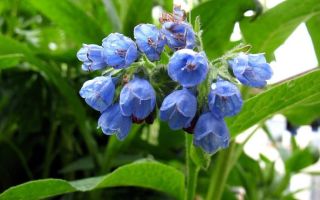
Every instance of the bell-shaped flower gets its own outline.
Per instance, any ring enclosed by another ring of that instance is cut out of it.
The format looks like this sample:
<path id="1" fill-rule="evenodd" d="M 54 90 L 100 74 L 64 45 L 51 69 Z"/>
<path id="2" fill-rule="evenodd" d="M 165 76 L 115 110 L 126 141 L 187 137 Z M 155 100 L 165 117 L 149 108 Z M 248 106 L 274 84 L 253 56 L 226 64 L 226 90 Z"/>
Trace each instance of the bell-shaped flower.
<path id="1" fill-rule="evenodd" d="M 208 112 L 201 115 L 198 120 L 194 131 L 194 145 L 200 147 L 205 151 L 208 153 L 212 154 L 214 153 L 221 148 L 225 148 L 228 147 L 230 138 L 228 130 L 223 118 L 220 118 L 214 115 L 210 112 Z"/>
<path id="2" fill-rule="evenodd" d="M 134 41 L 127 37 L 121 34 L 117 33 L 110 33 L 108 37 L 104 38 L 103 41 L 102 45 L 104 49 L 103 53 L 106 64 L 116 69 L 126 68 L 132 64 L 132 63 L 138 59 L 139 55 L 136 44 L 135 45 Z"/>
<path id="3" fill-rule="evenodd" d="M 208 61 L 204 52 L 202 52 L 198 53 L 192 50 L 188 49 L 181 49 L 183 50 L 176 51 L 170 59 L 168 66 L 168 73 L 172 80 L 179 82 L 183 87 L 191 87 L 195 86 L 199 84 L 206 79 L 206 78 L 208 71 Z"/>
<path id="4" fill-rule="evenodd" d="M 243 103 L 240 91 L 239 90 L 236 85 L 228 81 L 220 79 L 215 83 L 212 83 L 210 92 L 208 96 L 208 105 L 211 112 L 216 115 L 220 117 L 231 116 L 236 115 L 241 109 Z"/>
<path id="5" fill-rule="evenodd" d="M 77 58 L 82 62 L 83 62 L 82 66 L 82 70 L 86 71 L 90 71 L 99 70 L 105 68 L 107 65 L 104 60 L 103 55 L 103 48 L 100 46 L 93 44 L 88 44 L 90 45 L 84 44 L 83 43 L 83 47 L 77 52 Z"/>
<path id="6" fill-rule="evenodd" d="M 188 49 L 192 49 L 194 48 L 196 43 L 195 34 L 190 24 L 187 23 L 182 21 L 178 22 L 174 21 L 167 21 L 162 24 L 162 32 L 164 33 L 167 43 L 168 46 L 174 51 L 187 48 Z"/>
<path id="7" fill-rule="evenodd" d="M 137 120 L 141 120 L 144 119 L 154 110 L 156 102 L 156 95 L 154 90 L 151 84 L 145 79 L 137 77 L 135 77 L 125 85 L 122 89 L 120 95 L 120 105 L 121 111 L 124 116 L 130 116 L 136 118 Z"/>
<path id="8" fill-rule="evenodd" d="M 272 75 L 272 71 L 270 66 L 266 61 L 264 54 L 249 54 L 249 55 L 242 53 L 241 52 L 238 56 L 231 60 L 229 60 L 229 64 L 232 69 L 234 74 L 236 77 L 242 84 L 247 85 L 252 87 L 256 87 L 260 88 L 265 86 L 268 83 L 265 81 L 270 79 Z"/>
<path id="9" fill-rule="evenodd" d="M 104 77 L 106 76 L 100 76 L 90 80 L 86 81 L 83 85 L 79 92 L 80 96 L 85 99 L 86 103 L 94 109 L 98 111 L 102 112 L 105 110 L 112 104 L 115 92 L 115 86 L 110 76 Z"/>
<path id="10" fill-rule="evenodd" d="M 108 109 L 103 112 L 98 121 L 98 127 L 101 127 L 103 133 L 107 135 L 111 135 L 116 134 L 116 135 L 119 140 L 124 140 L 125 138 L 128 134 L 131 128 L 132 122 L 130 117 L 124 116 L 122 114 L 118 103 L 113 105 L 111 105 Z"/>
<path id="11" fill-rule="evenodd" d="M 166 43 L 165 40 L 163 33 L 159 30 L 158 30 L 156 26 L 151 24 L 139 24 L 141 25 L 137 25 L 134 29 L 134 37 L 136 41 L 136 43 L 140 51 L 144 53 L 150 61 L 156 61 L 160 59 L 160 56 L 163 50 Z"/>
<path id="12" fill-rule="evenodd" d="M 175 5 L 173 9 L 173 14 L 174 20 L 178 22 L 185 21 L 186 21 L 186 17 L 187 17 L 186 13 L 181 7 L 181 5 Z"/>
<path id="13" fill-rule="evenodd" d="M 191 125 L 190 124 L 196 113 L 197 106 L 197 102 L 196 98 L 189 90 L 184 88 L 185 89 L 175 91 L 168 95 L 164 100 L 161 106 L 160 111 L 160 119 L 169 123 L 169 127 L 174 130 L 182 129 L 183 128 L 187 128 Z"/>

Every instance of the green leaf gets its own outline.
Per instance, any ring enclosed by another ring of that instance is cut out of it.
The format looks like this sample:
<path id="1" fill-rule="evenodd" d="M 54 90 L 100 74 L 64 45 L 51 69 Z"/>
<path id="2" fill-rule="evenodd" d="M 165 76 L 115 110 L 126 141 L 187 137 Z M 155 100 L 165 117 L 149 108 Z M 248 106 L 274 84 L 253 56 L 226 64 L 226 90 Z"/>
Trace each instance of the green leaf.
<path id="1" fill-rule="evenodd" d="M 13 67 L 17 65 L 23 57 L 23 54 L 9 54 L 7 55 L 0 55 L 0 70 Z"/>
<path id="2" fill-rule="evenodd" d="M 309 125 L 316 119 L 320 117 L 320 103 L 318 102 L 317 104 L 317 102 L 314 104 L 303 104 L 295 106 L 284 112 L 285 115 L 290 122 L 296 125 Z"/>
<path id="3" fill-rule="evenodd" d="M 313 16 L 320 13 L 320 5 L 318 0 L 304 0 L 302 4 L 300 0 L 288 0 L 267 11 L 255 20 L 248 18 L 241 21 L 240 26 L 245 42 L 251 44 L 253 48 L 252 51 L 257 52 L 265 52 L 269 58 L 277 48 L 286 40 L 299 24 L 309 19 Z"/>
<path id="4" fill-rule="evenodd" d="M 320 31 L 319 27 L 320 21 L 320 15 L 317 15 L 308 20 L 306 24 L 308 31 L 312 40 L 315 52 L 317 57 L 318 63 L 319 66 L 320 64 Z"/>
<path id="5" fill-rule="evenodd" d="M 127 8 L 123 19 L 123 33 L 128 36 L 133 36 L 133 30 L 135 26 L 141 23 L 151 23 L 152 21 L 152 13 L 153 1 L 149 0 L 142 0 L 138 1 L 134 0 L 128 0 L 123 4 L 126 4 L 126 8 Z M 125 6 L 125 5 L 122 4 L 122 6 Z"/>
<path id="6" fill-rule="evenodd" d="M 69 36 L 71 38 L 76 42 L 80 44 L 83 43 L 101 43 L 101 41 L 105 35 L 99 25 L 82 10 L 74 4 L 69 0 L 58 1 L 36 0 L 29 0 L 30 3 L 43 14 L 47 17 L 53 22 L 65 30 L 65 31 Z M 105 21 L 104 26 L 109 26 L 111 31 L 111 25 L 109 21 Z"/>
<path id="7" fill-rule="evenodd" d="M 0 44 L 6 44 L 6 46 L 0 46 L 0 54 L 11 54 L 15 53 L 22 54 L 28 62 L 32 64 L 35 69 L 41 73 L 51 82 L 55 85 L 57 89 L 67 101 L 73 113 L 80 131 L 83 136 L 88 148 L 92 155 L 96 155 L 97 148 L 96 144 L 93 138 L 86 125 L 86 116 L 85 111 L 80 100 L 80 99 L 74 90 L 65 79 L 63 79 L 60 73 L 57 68 L 51 66 L 39 59 L 33 55 L 33 51 L 23 44 L 11 38 L 4 36 L 0 34 Z"/>
<path id="8" fill-rule="evenodd" d="M 318 150 L 315 149 L 310 147 L 307 147 L 307 148 L 300 150 L 295 151 L 285 162 L 286 172 L 288 173 L 293 172 L 297 173 L 304 168 L 309 166 L 317 162 L 319 158 L 319 154 Z"/>
<path id="9" fill-rule="evenodd" d="M 190 151 L 190 156 L 193 162 L 198 166 L 204 169 L 205 170 L 209 167 L 211 159 L 210 155 L 205 152 L 200 148 L 196 147 L 193 145 L 192 144 Z"/>
<path id="10" fill-rule="evenodd" d="M 241 19 L 242 19 L 244 12 L 251 9 L 255 9 L 256 6 L 253 0 L 237 0 L 227 4 L 225 0 L 212 0 L 201 4 L 193 9 L 191 10 L 192 23 L 198 15 L 200 18 L 203 32 L 202 36 L 205 51 L 209 58 L 215 58 L 222 55 L 227 49 L 230 45 L 230 37 L 233 31 L 235 23 Z M 208 12 L 208 8 L 213 11 L 215 12 Z"/>
<path id="11" fill-rule="evenodd" d="M 47 179 L 32 181 L 16 186 L 9 188 L 0 195 L 0 200 L 30 200 L 50 197 L 77 191 L 84 192 L 94 190 L 100 188 L 127 186 L 132 186 L 148 188 L 166 193 L 178 199 L 182 199 L 184 194 L 184 175 L 179 171 L 169 166 L 153 161 L 144 160 L 120 167 L 111 173 L 105 176 L 88 178 L 76 181 L 68 181 L 60 179 Z"/>
<path id="12" fill-rule="evenodd" d="M 316 70 L 292 80 L 287 81 L 268 90 L 256 96 L 245 101 L 244 105 L 241 112 L 236 116 L 231 118 L 227 118 L 227 122 L 232 136 L 235 136 L 243 131 L 277 113 L 282 112 L 291 107 L 312 99 L 320 99 L 320 84 L 318 84 L 318 80 L 320 75 L 320 70 Z"/>

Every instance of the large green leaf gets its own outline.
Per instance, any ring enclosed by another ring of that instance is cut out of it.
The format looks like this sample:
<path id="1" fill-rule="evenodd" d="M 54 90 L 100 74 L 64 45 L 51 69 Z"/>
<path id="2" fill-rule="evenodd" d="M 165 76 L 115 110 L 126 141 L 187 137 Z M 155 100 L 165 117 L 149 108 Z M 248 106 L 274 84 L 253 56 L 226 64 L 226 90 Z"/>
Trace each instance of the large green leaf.
<path id="1" fill-rule="evenodd" d="M 320 103 L 316 101 L 314 103 L 308 104 L 306 103 L 295 106 L 284 112 L 285 115 L 290 122 L 296 125 L 310 125 L 315 119 L 320 118 Z"/>
<path id="2" fill-rule="evenodd" d="M 236 0 L 231 3 L 228 3 L 224 0 L 212 0 L 201 4 L 193 9 L 191 12 L 193 22 L 197 16 L 200 16 L 202 26 L 203 34 L 203 39 L 204 47 L 208 56 L 211 58 L 214 58 L 222 55 L 230 46 L 230 37 L 233 31 L 235 23 L 241 19 L 242 19 L 244 12 L 251 9 L 255 9 L 255 5 L 254 1 L 250 0 Z"/>
<path id="3" fill-rule="evenodd" d="M 23 57 L 23 55 L 21 54 L 10 54 L 6 55 L 0 55 L 0 70 L 3 69 L 4 69 L 16 66 L 20 61 Z"/>
<path id="4" fill-rule="evenodd" d="M 294 106 L 309 100 L 314 99 L 320 98 L 320 86 L 319 82 L 320 70 L 316 70 L 303 76 L 298 77 L 295 79 L 287 81 L 268 90 L 256 96 L 245 101 L 244 105 L 241 112 L 237 116 L 227 119 L 227 120 L 231 134 L 234 136 L 238 134 L 257 123 L 268 118 L 277 113 L 282 112 Z"/>
<path id="5" fill-rule="evenodd" d="M 69 36 L 71 38 L 76 42 L 80 44 L 83 43 L 101 43 L 102 38 L 105 36 L 102 30 L 95 21 L 95 20 L 89 17 L 85 12 L 68 0 L 58 1 L 36 0 L 29 0 L 30 3 L 43 14 L 47 17 L 54 23 L 61 27 Z M 105 20 L 104 26 L 108 26 L 111 30 L 111 23 Z"/>
<path id="6" fill-rule="evenodd" d="M 78 191 L 83 192 L 102 188 L 124 186 L 134 186 L 148 188 L 166 193 L 178 199 L 182 199 L 184 194 L 184 175 L 179 171 L 169 166 L 153 161 L 145 161 L 140 161 L 120 167 L 111 173 L 105 176 L 89 178 L 76 181 L 68 181 L 60 179 L 47 179 L 32 181 L 10 188 L 0 194 L 0 200 L 28 200 L 39 199 Z"/>
<path id="7" fill-rule="evenodd" d="M 318 15 L 311 18 L 311 19 L 307 21 L 306 25 L 310 35 L 313 42 L 314 49 L 317 57 L 319 67 L 320 65 L 320 30 L 319 26 L 320 22 L 320 15 Z"/>
<path id="8" fill-rule="evenodd" d="M 120 5 L 123 7 L 124 12 L 123 17 L 123 28 L 122 32 L 126 35 L 129 36 L 133 36 L 133 30 L 135 26 L 141 23 L 148 23 L 152 22 L 152 13 L 153 1 L 149 0 L 142 0 L 138 1 L 134 0 L 128 0 L 124 3 Z"/>
<path id="9" fill-rule="evenodd" d="M 320 13 L 320 7 L 319 0 L 288 0 L 267 11 L 262 15 L 255 20 L 247 19 L 241 21 L 240 25 L 244 38 L 246 42 L 252 45 L 252 50 L 255 52 L 265 52 L 269 58 L 275 50 L 283 43 L 299 24 L 303 22 Z"/>
<path id="10" fill-rule="evenodd" d="M 96 144 L 89 132 L 85 122 L 87 121 L 85 111 L 80 99 L 73 88 L 68 84 L 67 80 L 63 79 L 60 73 L 57 68 L 51 66 L 45 63 L 41 60 L 34 56 L 32 50 L 25 45 L 11 38 L 4 36 L 0 34 L 0 44 L 7 44 L 4 46 L 0 46 L 0 54 L 20 54 L 24 55 L 25 60 L 32 64 L 33 67 L 47 78 L 50 82 L 54 84 L 59 92 L 64 96 L 70 107 L 73 113 L 80 131 L 82 134 L 89 150 L 93 154 L 95 154 L 97 149 Z"/>

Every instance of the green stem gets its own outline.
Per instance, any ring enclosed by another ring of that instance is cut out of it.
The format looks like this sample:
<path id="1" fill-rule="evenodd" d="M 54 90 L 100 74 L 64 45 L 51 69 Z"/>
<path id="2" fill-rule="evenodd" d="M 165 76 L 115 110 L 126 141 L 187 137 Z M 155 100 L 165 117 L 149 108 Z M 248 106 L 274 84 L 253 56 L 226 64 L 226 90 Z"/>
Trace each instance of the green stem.
<path id="1" fill-rule="evenodd" d="M 197 184 L 198 173 L 200 168 L 197 166 L 195 164 L 192 160 L 190 156 L 191 147 L 192 143 L 192 135 L 188 134 L 184 134 L 186 135 L 186 169 L 187 173 L 186 178 L 186 187 L 185 200 L 194 200 L 195 193 Z"/>
<path id="2" fill-rule="evenodd" d="M 221 151 L 219 153 L 213 173 L 212 173 L 210 178 L 210 182 L 206 198 L 206 200 L 213 200 L 211 199 L 219 200 L 221 199 L 225 186 L 231 168 L 230 166 L 233 160 L 233 156 L 235 152 L 235 142 L 231 142 L 229 148 Z"/>

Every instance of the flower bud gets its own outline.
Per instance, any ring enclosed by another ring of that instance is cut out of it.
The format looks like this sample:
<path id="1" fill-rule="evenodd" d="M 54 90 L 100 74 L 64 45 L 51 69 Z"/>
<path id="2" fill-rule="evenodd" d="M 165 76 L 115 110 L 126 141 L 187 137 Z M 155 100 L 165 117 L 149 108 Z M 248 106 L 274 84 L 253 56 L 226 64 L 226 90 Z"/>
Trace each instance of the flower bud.
<path id="1" fill-rule="evenodd" d="M 104 62 L 103 53 L 103 48 L 100 46 L 94 44 L 90 44 L 88 45 L 84 44 L 82 48 L 77 52 L 77 58 L 82 62 L 83 62 L 82 66 L 82 70 L 87 71 L 93 71 L 102 69 L 106 67 L 108 65 Z"/>

